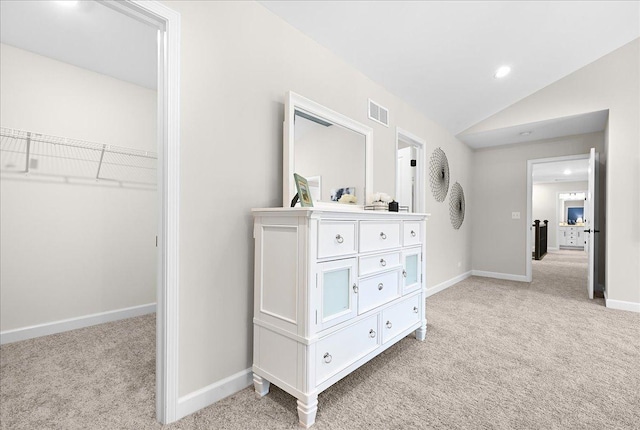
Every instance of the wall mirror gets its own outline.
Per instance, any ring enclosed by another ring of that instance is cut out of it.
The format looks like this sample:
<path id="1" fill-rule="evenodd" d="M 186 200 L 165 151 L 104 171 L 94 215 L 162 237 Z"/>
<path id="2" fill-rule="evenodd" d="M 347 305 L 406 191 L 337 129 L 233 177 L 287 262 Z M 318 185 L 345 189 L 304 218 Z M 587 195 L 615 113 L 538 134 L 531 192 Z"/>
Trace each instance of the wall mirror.
<path id="1" fill-rule="evenodd" d="M 320 207 L 338 205 L 342 207 L 361 209 L 365 205 L 367 194 L 372 192 L 372 129 L 293 92 L 287 92 L 285 106 L 283 165 L 283 206 L 287 208 L 296 193 L 293 172 L 307 178 L 314 206 Z M 357 204 L 342 204 L 337 201 L 343 194 L 351 194 L 357 197 Z"/>

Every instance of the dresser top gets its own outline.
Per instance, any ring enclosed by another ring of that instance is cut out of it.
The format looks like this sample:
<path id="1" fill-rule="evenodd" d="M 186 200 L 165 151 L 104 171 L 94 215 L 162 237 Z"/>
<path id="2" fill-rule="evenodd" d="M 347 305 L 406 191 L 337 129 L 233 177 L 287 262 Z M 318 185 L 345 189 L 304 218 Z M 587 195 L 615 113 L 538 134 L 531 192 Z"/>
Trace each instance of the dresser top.
<path id="1" fill-rule="evenodd" d="M 304 217 L 310 217 L 314 216 L 367 219 L 428 219 L 431 214 L 425 213 L 393 212 L 383 211 L 365 210 L 346 207 L 342 205 L 335 205 L 336 207 L 304 207 L 285 208 L 281 207 L 269 208 L 252 208 L 253 217 L 264 216 L 281 216 Z"/>

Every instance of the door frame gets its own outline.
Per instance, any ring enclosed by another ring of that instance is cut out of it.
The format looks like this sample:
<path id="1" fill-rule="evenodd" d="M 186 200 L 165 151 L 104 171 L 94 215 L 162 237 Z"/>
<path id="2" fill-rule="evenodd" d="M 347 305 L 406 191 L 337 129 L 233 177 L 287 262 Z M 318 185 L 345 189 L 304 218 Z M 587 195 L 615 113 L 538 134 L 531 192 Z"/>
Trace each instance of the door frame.
<path id="1" fill-rule="evenodd" d="M 178 392 L 178 373 L 179 273 L 179 208 L 180 186 L 180 37 L 181 15 L 158 1 L 136 0 L 118 1 L 114 0 L 101 0 L 101 3 L 158 30 L 157 132 L 158 152 L 158 229 L 156 329 L 156 419 L 165 425 L 177 420 Z"/>
<path id="2" fill-rule="evenodd" d="M 527 209 L 525 230 L 526 232 L 526 239 L 525 244 L 526 248 L 525 257 L 526 272 L 525 277 L 525 282 L 532 282 L 532 267 L 531 248 L 532 244 L 531 235 L 533 221 L 532 218 L 532 201 L 533 179 L 533 168 L 535 164 L 541 164 L 553 162 L 584 159 L 589 160 L 589 154 L 578 154 L 576 155 L 563 156 L 538 159 L 533 159 L 527 160 Z M 552 227 L 557 229 L 557 225 Z"/>
<path id="3" fill-rule="evenodd" d="M 398 152 L 398 144 L 400 140 L 408 144 L 416 149 L 416 154 L 417 164 L 415 184 L 415 203 L 414 212 L 419 213 L 424 213 L 426 209 L 425 206 L 424 183 L 426 158 L 425 157 L 426 141 L 415 135 L 399 127 L 396 127 L 395 152 L 394 156 L 396 172 L 396 180 L 395 193 L 396 199 L 399 194 L 400 178 L 400 171 L 397 160 Z"/>

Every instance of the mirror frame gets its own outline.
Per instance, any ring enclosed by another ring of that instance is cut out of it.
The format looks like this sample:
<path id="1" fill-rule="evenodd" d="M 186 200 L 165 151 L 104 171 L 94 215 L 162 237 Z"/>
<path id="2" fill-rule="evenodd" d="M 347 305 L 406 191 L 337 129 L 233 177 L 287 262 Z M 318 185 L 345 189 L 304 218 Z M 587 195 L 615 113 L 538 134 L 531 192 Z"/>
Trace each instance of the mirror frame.
<path id="1" fill-rule="evenodd" d="M 351 130 L 364 136 L 365 140 L 365 189 L 362 197 L 358 196 L 359 203 L 355 205 L 340 204 L 340 208 L 363 209 L 366 203 L 367 195 L 373 193 L 373 130 L 369 127 L 291 91 L 287 91 L 285 99 L 285 115 L 283 129 L 283 207 L 290 207 L 291 200 L 296 193 L 296 189 L 293 176 L 295 155 L 294 142 L 294 118 L 296 110 L 300 110 L 319 118 Z M 313 202 L 314 207 L 334 208 L 339 204 L 334 202 Z"/>

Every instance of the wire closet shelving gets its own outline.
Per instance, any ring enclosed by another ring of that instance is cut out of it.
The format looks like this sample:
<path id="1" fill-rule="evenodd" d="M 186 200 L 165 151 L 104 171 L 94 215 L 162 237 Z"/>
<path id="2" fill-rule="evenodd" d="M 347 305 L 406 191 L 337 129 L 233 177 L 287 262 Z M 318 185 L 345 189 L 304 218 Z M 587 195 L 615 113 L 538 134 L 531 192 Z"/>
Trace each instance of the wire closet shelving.
<path id="1" fill-rule="evenodd" d="M 0 171 L 4 174 L 26 174 L 46 178 L 63 177 L 66 181 L 92 179 L 100 182 L 105 181 L 121 185 L 129 184 L 134 185 L 155 186 L 157 182 L 157 153 L 130 148 L 47 135 L 29 131 L 0 127 Z"/>

